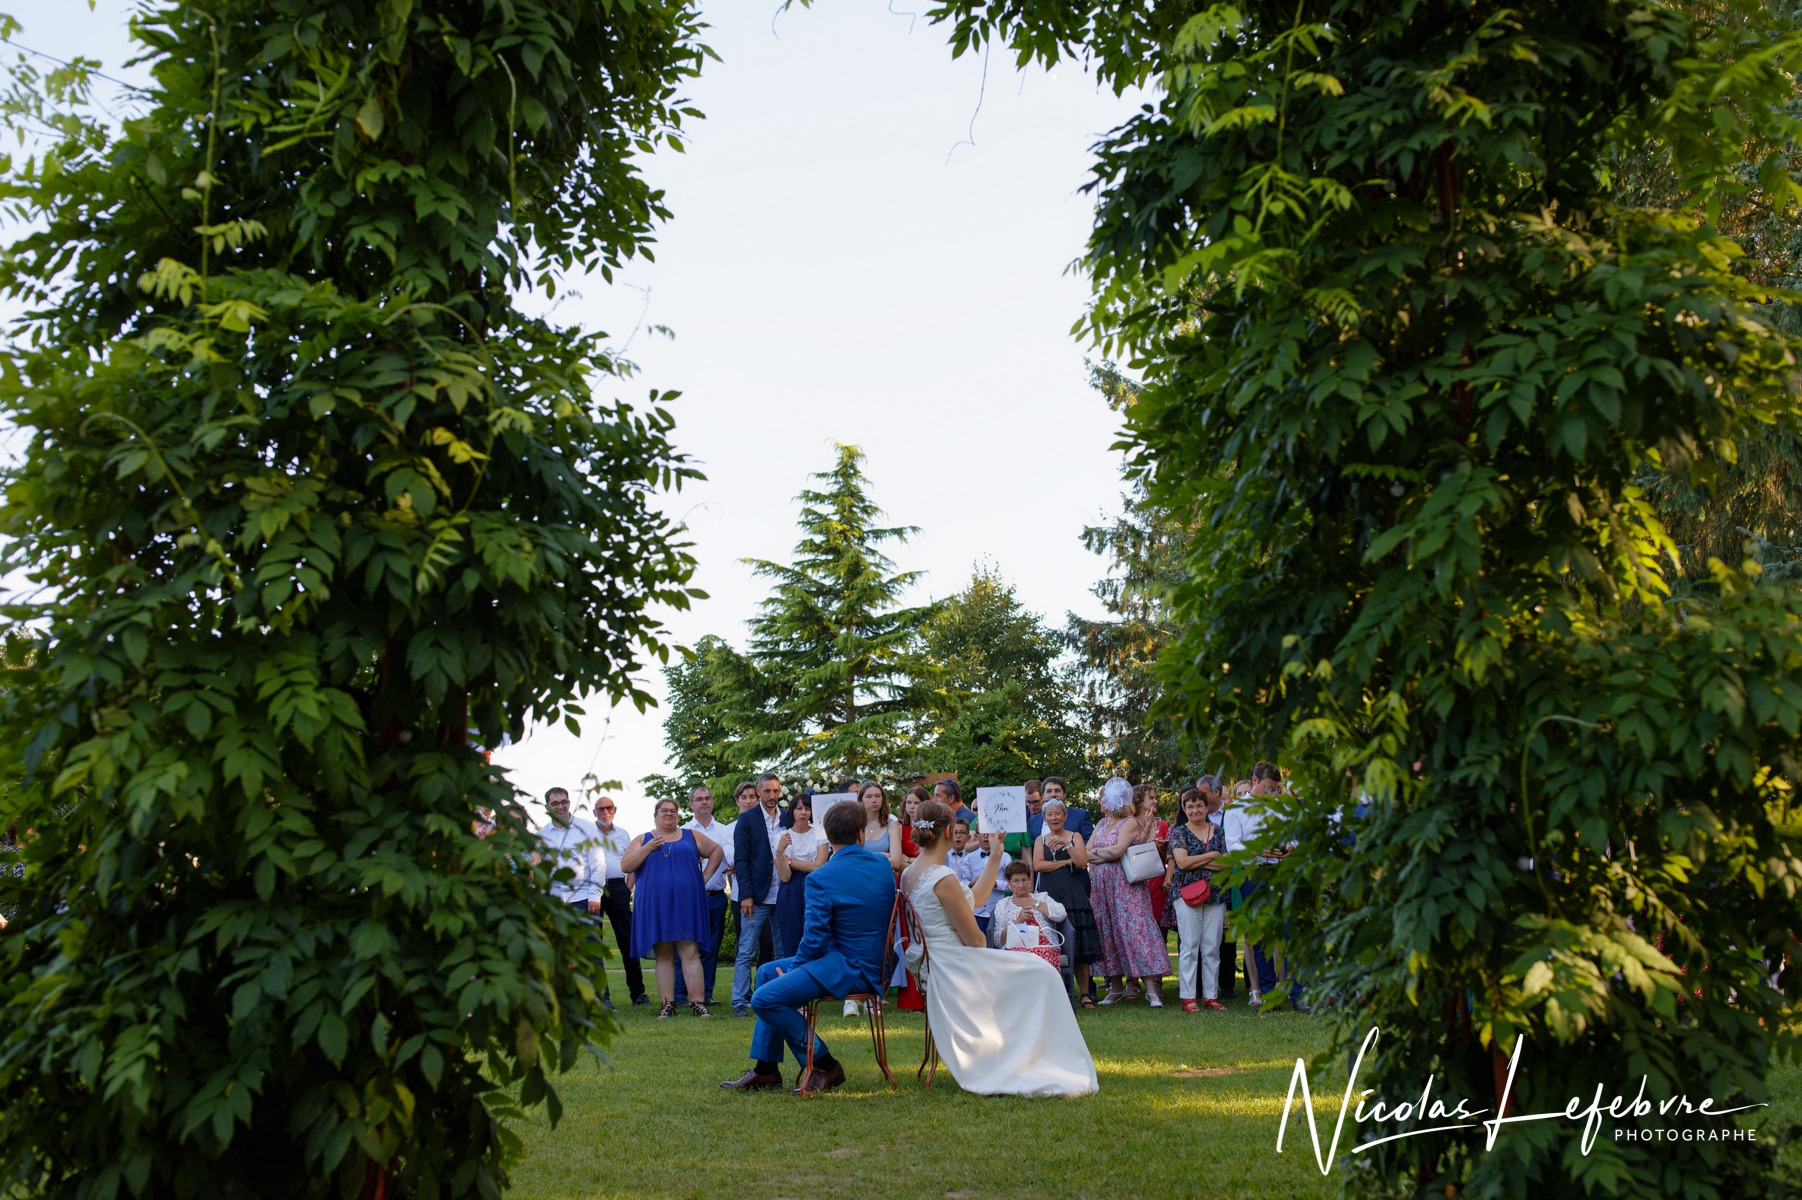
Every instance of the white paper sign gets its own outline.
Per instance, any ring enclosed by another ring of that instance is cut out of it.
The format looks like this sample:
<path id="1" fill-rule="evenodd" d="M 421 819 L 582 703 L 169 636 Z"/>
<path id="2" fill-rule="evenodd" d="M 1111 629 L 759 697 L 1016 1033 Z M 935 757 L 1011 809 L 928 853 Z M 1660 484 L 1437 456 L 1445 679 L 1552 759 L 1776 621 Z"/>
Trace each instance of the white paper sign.
<path id="1" fill-rule="evenodd" d="M 827 810 L 836 804 L 842 802 L 857 803 L 857 793 L 846 792 L 842 793 L 816 794 L 812 797 L 812 826 L 821 828 Z"/>
<path id="2" fill-rule="evenodd" d="M 977 804 L 982 832 L 1027 833 L 1028 827 L 1023 785 L 977 788 Z"/>

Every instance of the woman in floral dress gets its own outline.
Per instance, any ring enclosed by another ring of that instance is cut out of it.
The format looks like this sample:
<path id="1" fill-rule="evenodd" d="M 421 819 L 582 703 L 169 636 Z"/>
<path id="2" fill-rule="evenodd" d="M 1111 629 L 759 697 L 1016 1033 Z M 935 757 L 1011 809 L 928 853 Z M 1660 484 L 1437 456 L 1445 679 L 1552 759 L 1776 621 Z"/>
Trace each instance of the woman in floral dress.
<path id="1" fill-rule="evenodd" d="M 1095 829 L 1089 842 L 1092 900 L 1103 952 L 1096 969 L 1108 979 L 1109 991 L 1102 1004 L 1116 1003 L 1125 998 L 1124 979 L 1137 976 L 1145 981 L 1147 1003 L 1162 1008 L 1162 979 L 1169 967 L 1167 945 L 1153 913 L 1150 892 L 1146 882 L 1129 883 L 1119 862 L 1141 833 L 1131 784 L 1118 776 L 1105 784 L 1102 801 L 1105 818 Z"/>

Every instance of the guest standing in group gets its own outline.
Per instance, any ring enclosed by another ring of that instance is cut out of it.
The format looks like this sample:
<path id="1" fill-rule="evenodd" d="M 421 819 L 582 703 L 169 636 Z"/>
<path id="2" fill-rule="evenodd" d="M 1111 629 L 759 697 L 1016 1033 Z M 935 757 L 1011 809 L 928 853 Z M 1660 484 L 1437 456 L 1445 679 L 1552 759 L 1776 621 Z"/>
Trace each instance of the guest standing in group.
<path id="1" fill-rule="evenodd" d="M 954 821 L 952 832 L 952 848 L 947 857 L 947 863 L 965 886 L 973 886 L 987 866 L 990 853 L 984 846 L 983 839 L 972 834 L 967 820 L 961 818 Z M 998 878 L 988 897 L 972 896 L 975 915 L 982 933 L 987 934 L 994 904 L 1008 893 Z M 998 870 L 1004 871 L 1012 859 L 1004 850 Z"/>
<path id="2" fill-rule="evenodd" d="M 776 849 L 776 867 L 780 882 L 777 904 L 777 918 L 784 947 L 799 947 L 803 931 L 808 874 L 829 859 L 831 848 L 821 829 L 813 824 L 813 796 L 805 792 L 792 803 L 793 827 L 783 833 Z"/>
<path id="3" fill-rule="evenodd" d="M 1169 824 L 1157 815 L 1157 792 L 1155 784 L 1141 783 L 1135 789 L 1135 814 L 1140 826 L 1138 844 L 1153 843 L 1166 867 L 1170 864 L 1169 837 Z M 1175 916 L 1170 908 L 1164 875 L 1148 881 L 1153 913 L 1161 931 L 1175 930 Z"/>
<path id="4" fill-rule="evenodd" d="M 1219 948 L 1218 999 L 1225 1001 L 1235 998 L 1235 979 L 1238 954 L 1236 931 L 1232 924 L 1232 913 L 1235 906 L 1234 889 L 1223 885 L 1219 888 L 1224 912 Z M 1196 786 L 1207 800 L 1210 823 L 1221 830 L 1230 849 L 1231 839 L 1226 833 L 1226 808 L 1229 798 L 1227 785 L 1219 776 L 1208 774 L 1198 778 Z M 1248 989 L 1256 986 L 1253 969 L 1248 963 L 1246 975 Z"/>
<path id="5" fill-rule="evenodd" d="M 1006 835 L 1004 842 L 1006 852 L 1016 860 L 1029 862 L 1031 845 L 1043 823 L 1039 819 L 1043 800 L 1041 780 L 1029 779 L 1023 785 L 1027 822 L 1027 831 L 1023 833 L 1011 833 Z"/>
<path id="6" fill-rule="evenodd" d="M 667 797 L 654 807 L 655 830 L 632 841 L 621 857 L 625 869 L 636 876 L 632 932 L 634 958 L 652 957 L 661 1006 L 657 1019 L 668 1019 L 675 1011 L 675 961 L 679 955 L 689 995 L 704 994 L 699 944 L 710 932 L 704 880 L 716 871 L 724 854 L 720 847 L 707 836 L 679 827 L 679 804 Z M 710 1016 L 707 1006 L 692 999 L 689 1006 L 696 1017 Z"/>
<path id="7" fill-rule="evenodd" d="M 622 855 L 634 837 L 625 829 L 615 824 L 616 804 L 612 797 L 602 796 L 596 802 L 594 827 L 598 835 L 597 851 L 603 863 L 604 878 L 601 895 L 601 912 L 611 927 L 624 959 L 624 968 L 632 1005 L 644 1005 L 649 1003 L 640 962 L 630 951 L 634 877 L 622 864 Z"/>
<path id="8" fill-rule="evenodd" d="M 1066 813 L 1065 828 L 1081 837 L 1086 844 L 1092 836 L 1094 820 L 1086 810 L 1070 804 L 1067 795 L 1067 786 L 1062 778 L 1051 776 L 1044 779 L 1041 785 L 1041 808 L 1039 812 L 1028 816 L 1028 832 L 1035 840 L 1043 830 L 1043 804 L 1055 799 L 1064 803 Z"/>
<path id="9" fill-rule="evenodd" d="M 883 857 L 888 861 L 898 881 L 907 860 L 904 848 L 904 825 L 891 813 L 885 789 L 878 783 L 872 781 L 863 783 L 859 796 L 865 811 L 866 821 L 862 845 L 864 849 Z M 897 953 L 894 971 L 889 982 L 896 986 L 904 986 L 906 982 L 905 965 Z M 852 1017 L 859 1015 L 860 1009 L 856 1001 L 846 1000 L 841 1015 Z"/>
<path id="10" fill-rule="evenodd" d="M 708 935 L 701 947 L 701 957 L 705 1004 L 713 1005 L 719 951 L 722 945 L 727 913 L 730 907 L 731 856 L 733 849 L 733 825 L 713 819 L 714 800 L 711 790 L 703 785 L 691 789 L 690 807 L 695 816 L 683 828 L 707 837 L 722 849 L 722 862 L 709 876 L 705 883 L 709 920 Z M 678 1007 L 689 1002 L 685 976 L 678 978 L 675 998 Z"/>
<path id="11" fill-rule="evenodd" d="M 902 852 L 905 859 L 912 860 L 918 857 L 920 851 L 912 838 L 913 823 L 916 819 L 919 807 L 931 799 L 931 794 L 923 787 L 915 785 L 906 792 L 902 804 L 902 811 L 899 824 L 902 836 Z"/>
<path id="12" fill-rule="evenodd" d="M 1134 811 L 1133 790 L 1129 782 L 1116 776 L 1105 784 L 1102 801 L 1104 820 L 1097 826 L 1089 847 L 1092 898 L 1102 949 L 1098 969 L 1106 978 L 1110 989 L 1102 1004 L 1113 1004 L 1127 998 L 1125 979 L 1135 976 L 1146 981 L 1146 1002 L 1153 1008 L 1162 1007 L 1162 976 L 1168 972 L 1168 948 L 1152 914 L 1150 895 L 1146 882 L 1129 882 L 1120 862 L 1141 833 Z"/>
<path id="13" fill-rule="evenodd" d="M 1223 831 L 1210 820 L 1211 801 L 1200 787 L 1184 790 L 1180 803 L 1187 820 L 1170 834 L 1169 848 L 1172 856 L 1170 885 L 1179 935 L 1179 997 L 1184 1011 L 1195 1012 L 1201 1007 L 1219 1011 L 1224 1007 L 1218 999 L 1219 960 L 1226 909 L 1224 896 L 1212 891 L 1213 864 L 1227 851 Z M 1183 896 L 1183 892 L 1204 880 L 1211 884 L 1207 901 L 1192 907 Z M 1196 1000 L 1198 977 L 1202 999 L 1199 1007 Z"/>
<path id="14" fill-rule="evenodd" d="M 572 813 L 569 793 L 564 788 L 552 788 L 545 794 L 545 807 L 550 820 L 536 831 L 545 854 L 553 858 L 557 867 L 568 867 L 576 876 L 570 883 L 552 881 L 552 895 L 570 904 L 596 927 L 595 941 L 602 942 L 600 917 L 607 908 L 608 890 L 605 884 L 609 871 L 618 870 L 618 852 L 624 849 L 625 831 L 612 824 L 613 801 L 602 800 L 607 807 L 607 833 L 594 823 Z M 623 920 L 609 912 L 628 983 L 628 995 L 635 999 L 643 994 L 642 967 L 630 952 L 630 895 L 627 891 Z M 611 856 L 606 853 L 603 843 L 610 838 L 618 847 Z M 610 986 L 603 989 L 603 1001 L 611 1006 Z M 621 887 L 628 887 L 621 872 Z"/>
<path id="15" fill-rule="evenodd" d="M 951 809 L 955 818 L 972 825 L 975 821 L 975 813 L 964 803 L 959 782 L 951 779 L 935 781 L 933 797 Z"/>
<path id="16" fill-rule="evenodd" d="M 1033 841 L 1032 864 L 1036 874 L 1036 890 L 1064 907 L 1067 915 L 1062 928 L 1075 979 L 1078 1000 L 1085 1009 L 1096 1007 L 1088 993 L 1091 965 L 1101 956 L 1101 942 L 1089 896 L 1087 848 L 1082 837 L 1064 826 L 1068 809 L 1063 799 L 1046 794 L 1042 808 L 1043 830 Z"/>
<path id="17" fill-rule="evenodd" d="M 757 780 L 758 807 L 735 822 L 733 859 L 742 920 L 735 964 L 732 1002 L 734 1017 L 748 1016 L 759 939 L 766 928 L 771 930 L 774 958 L 784 957 L 784 944 L 774 918 L 780 883 L 774 864 L 776 847 L 784 831 L 780 801 L 783 787 L 778 776 L 767 772 Z"/>

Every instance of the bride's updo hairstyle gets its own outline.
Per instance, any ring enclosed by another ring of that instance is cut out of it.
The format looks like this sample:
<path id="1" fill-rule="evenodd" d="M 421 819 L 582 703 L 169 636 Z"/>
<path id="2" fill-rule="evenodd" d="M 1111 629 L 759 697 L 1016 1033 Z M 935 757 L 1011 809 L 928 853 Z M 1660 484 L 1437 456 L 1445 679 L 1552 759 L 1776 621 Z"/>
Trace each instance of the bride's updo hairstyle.
<path id="1" fill-rule="evenodd" d="M 941 802 L 929 799 L 917 807 L 911 828 L 913 842 L 923 850 L 936 846 L 941 838 L 949 837 L 955 814 L 948 806 Z"/>

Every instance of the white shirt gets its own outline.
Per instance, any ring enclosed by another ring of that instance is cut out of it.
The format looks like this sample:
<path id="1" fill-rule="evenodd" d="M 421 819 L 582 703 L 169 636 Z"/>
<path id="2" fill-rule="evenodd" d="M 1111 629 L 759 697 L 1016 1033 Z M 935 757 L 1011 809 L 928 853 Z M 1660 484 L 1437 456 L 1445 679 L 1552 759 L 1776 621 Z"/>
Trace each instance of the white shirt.
<path id="1" fill-rule="evenodd" d="M 988 852 L 983 850 L 969 851 L 952 850 L 947 857 L 947 863 L 966 887 L 972 887 L 987 866 Z M 997 870 L 996 881 L 988 898 L 974 910 L 977 916 L 990 916 L 996 902 L 1012 893 L 1009 889 L 1002 885 L 1005 869 L 1011 860 L 1010 856 L 1003 851 Z"/>
<path id="2" fill-rule="evenodd" d="M 1225 819 L 1221 822 L 1229 853 L 1246 849 L 1247 845 L 1257 839 L 1267 815 L 1256 796 L 1240 799 L 1217 815 Z M 1260 855 L 1257 861 L 1263 864 L 1279 862 L 1277 858 Z"/>
<path id="3" fill-rule="evenodd" d="M 715 820 L 704 826 L 697 820 L 690 820 L 681 826 L 682 829 L 698 833 L 711 839 L 722 849 L 722 863 L 706 881 L 706 890 L 710 892 L 729 891 L 730 877 L 727 873 L 732 864 L 734 850 L 732 825 Z"/>
<path id="4" fill-rule="evenodd" d="M 827 843 L 823 830 L 815 826 L 811 826 L 804 834 L 792 829 L 786 831 L 790 837 L 790 842 L 783 855 L 791 864 L 798 861 L 811 863 L 816 857 L 820 847 Z"/>
<path id="5" fill-rule="evenodd" d="M 597 851 L 604 860 L 605 881 L 624 881 L 627 877 L 620 865 L 621 858 L 633 840 L 633 836 L 616 822 L 609 831 L 601 831 L 597 825 L 592 825 L 597 843 Z"/>
<path id="6" fill-rule="evenodd" d="M 776 847 L 785 831 L 781 825 L 781 813 L 779 808 L 775 813 L 768 812 L 760 803 L 758 811 L 764 820 L 774 863 Z M 777 901 L 780 883 L 779 877 L 772 868 L 768 893 L 762 903 L 774 905 Z"/>
<path id="7" fill-rule="evenodd" d="M 560 826 L 551 821 L 536 831 L 546 856 L 554 860 L 557 868 L 567 867 L 575 873 L 575 879 L 569 883 L 553 880 L 550 890 L 553 896 L 568 903 L 578 903 L 599 899 L 602 888 L 602 868 L 598 847 L 599 830 L 586 819 L 572 815 L 568 826 Z"/>

